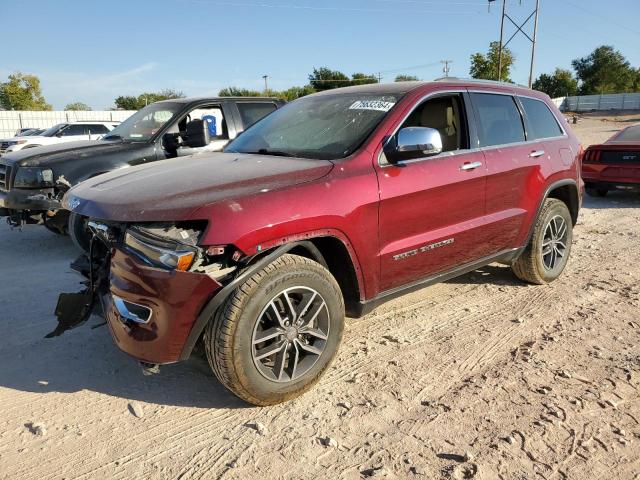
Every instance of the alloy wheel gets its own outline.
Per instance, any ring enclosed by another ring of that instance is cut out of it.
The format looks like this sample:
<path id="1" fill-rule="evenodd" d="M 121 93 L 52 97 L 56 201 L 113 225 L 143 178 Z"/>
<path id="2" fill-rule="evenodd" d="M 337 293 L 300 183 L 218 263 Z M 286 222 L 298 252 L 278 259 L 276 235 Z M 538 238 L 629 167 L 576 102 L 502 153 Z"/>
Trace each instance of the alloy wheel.
<path id="1" fill-rule="evenodd" d="M 257 320 L 252 337 L 252 356 L 254 364 L 264 377 L 275 382 L 289 382 L 297 379 L 312 368 L 324 351 L 329 332 L 330 322 L 329 311 L 323 297 L 311 287 L 296 286 L 282 291 L 272 298 L 263 309 Z"/>
<path id="2" fill-rule="evenodd" d="M 544 231 L 541 253 L 543 264 L 546 270 L 550 271 L 556 268 L 564 259 L 567 249 L 568 227 L 564 218 L 559 215 L 555 215 L 548 223 Z"/>

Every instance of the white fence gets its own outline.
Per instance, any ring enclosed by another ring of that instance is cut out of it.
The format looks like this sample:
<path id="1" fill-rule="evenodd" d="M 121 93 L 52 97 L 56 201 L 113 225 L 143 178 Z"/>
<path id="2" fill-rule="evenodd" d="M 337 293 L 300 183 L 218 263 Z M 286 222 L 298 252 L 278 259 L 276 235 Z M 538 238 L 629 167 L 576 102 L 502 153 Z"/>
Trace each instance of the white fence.
<path id="1" fill-rule="evenodd" d="M 121 110 L 109 111 L 4 111 L 0 110 L 0 139 L 4 138 L 13 137 L 16 131 L 21 128 L 48 128 L 59 123 L 74 121 L 124 121 L 136 111 L 125 111 Z"/>
<path id="2" fill-rule="evenodd" d="M 552 100 L 559 106 L 562 111 L 582 112 L 586 111 L 615 110 L 640 110 L 640 93 L 625 93 L 621 94 L 613 94 L 563 97 Z"/>

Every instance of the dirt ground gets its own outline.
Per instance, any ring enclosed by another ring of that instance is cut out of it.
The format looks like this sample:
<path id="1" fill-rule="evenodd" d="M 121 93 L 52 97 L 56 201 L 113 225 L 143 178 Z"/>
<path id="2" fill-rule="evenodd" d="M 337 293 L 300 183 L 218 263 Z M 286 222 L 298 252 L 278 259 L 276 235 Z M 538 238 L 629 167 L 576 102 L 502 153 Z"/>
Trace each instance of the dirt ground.
<path id="1" fill-rule="evenodd" d="M 160 375 L 144 377 L 134 361 L 116 349 L 105 327 L 95 317 L 85 326 L 54 339 L 43 338 L 54 326 L 53 310 L 59 291 L 76 291 L 79 279 L 67 266 L 76 253 L 69 240 L 35 226 L 14 233 L 0 224 L 0 479 L 104 478 L 133 479 L 359 478 L 363 477 L 485 479 L 632 479 L 640 477 L 640 195 L 618 191 L 603 199 L 586 198 L 576 230 L 571 260 L 563 276 L 550 286 L 529 286 L 519 282 L 505 266 L 492 265 L 455 280 L 419 291 L 387 304 L 362 319 L 348 322 L 339 356 L 316 389 L 294 402 L 269 408 L 250 408 L 222 389 L 202 358 L 163 368 Z M 616 118 L 582 117 L 575 129 L 585 145 L 605 140 L 620 127 L 640 121 L 640 114 Z"/>

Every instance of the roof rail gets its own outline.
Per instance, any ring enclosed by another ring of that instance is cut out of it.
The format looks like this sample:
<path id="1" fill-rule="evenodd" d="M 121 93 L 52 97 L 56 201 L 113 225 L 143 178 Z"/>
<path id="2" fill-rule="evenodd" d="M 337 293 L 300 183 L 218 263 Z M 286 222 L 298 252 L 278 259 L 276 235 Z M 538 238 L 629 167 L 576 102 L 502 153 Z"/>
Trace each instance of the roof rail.
<path id="1" fill-rule="evenodd" d="M 490 84 L 506 86 L 515 86 L 523 88 L 530 88 L 527 86 L 510 82 L 493 80 L 470 78 L 448 77 L 440 77 L 433 80 L 437 82 L 440 81 L 460 81 L 472 83 L 486 84 Z"/>

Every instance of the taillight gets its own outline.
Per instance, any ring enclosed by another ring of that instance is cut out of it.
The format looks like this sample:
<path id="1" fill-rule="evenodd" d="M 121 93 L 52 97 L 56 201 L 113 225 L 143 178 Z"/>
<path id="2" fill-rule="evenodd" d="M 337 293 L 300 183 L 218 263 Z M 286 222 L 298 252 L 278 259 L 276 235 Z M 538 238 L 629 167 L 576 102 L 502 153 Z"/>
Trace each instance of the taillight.
<path id="1" fill-rule="evenodd" d="M 587 151 L 584 157 L 584 162 L 594 163 L 600 161 L 601 154 L 601 150 L 587 150 Z"/>

